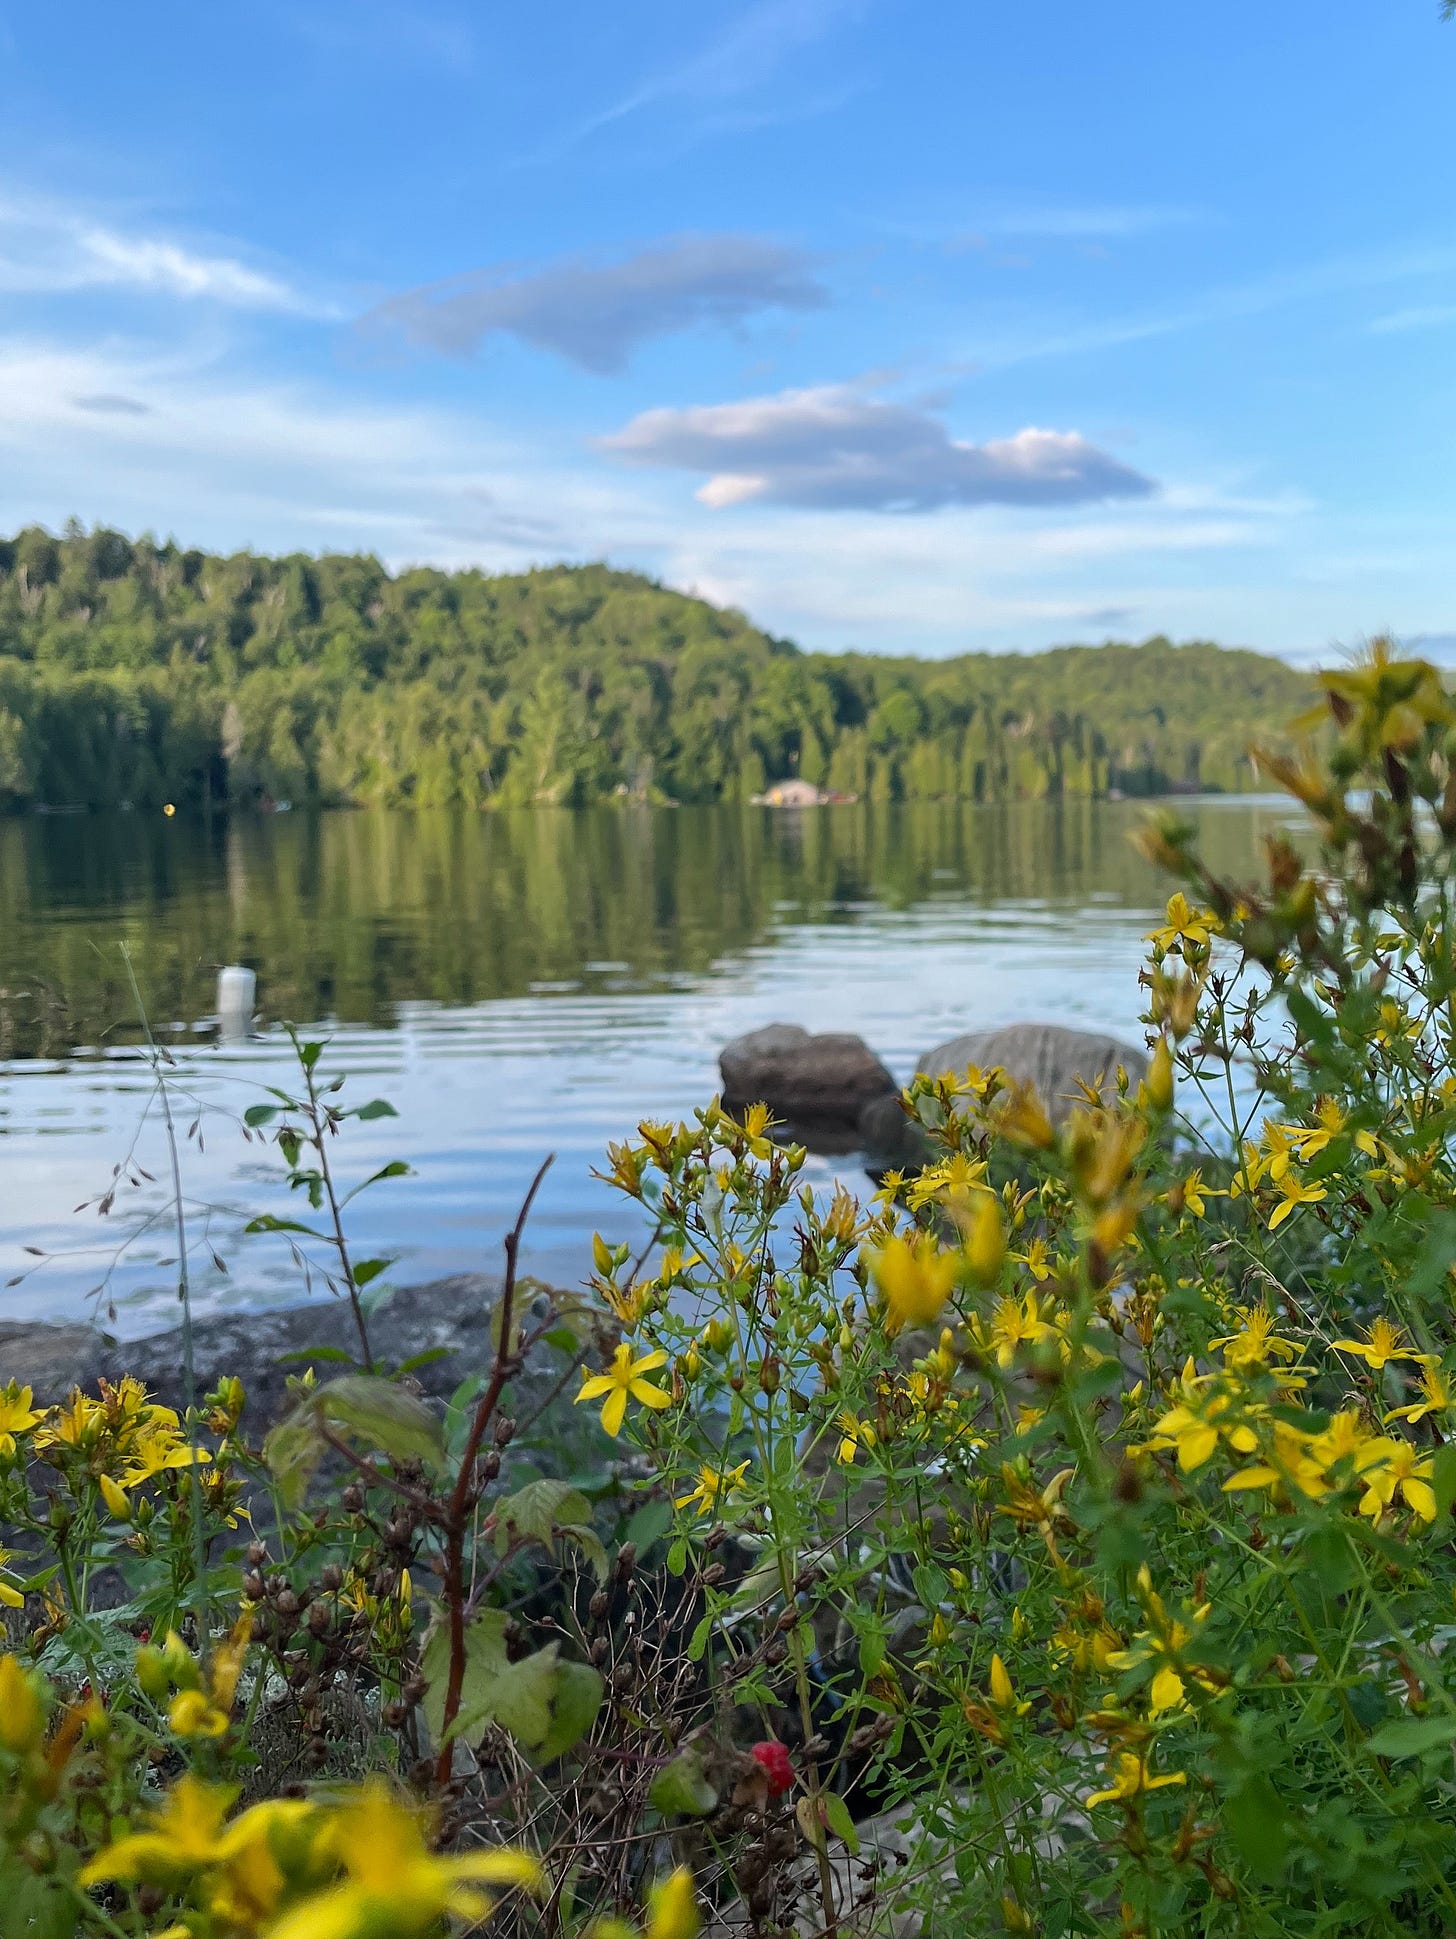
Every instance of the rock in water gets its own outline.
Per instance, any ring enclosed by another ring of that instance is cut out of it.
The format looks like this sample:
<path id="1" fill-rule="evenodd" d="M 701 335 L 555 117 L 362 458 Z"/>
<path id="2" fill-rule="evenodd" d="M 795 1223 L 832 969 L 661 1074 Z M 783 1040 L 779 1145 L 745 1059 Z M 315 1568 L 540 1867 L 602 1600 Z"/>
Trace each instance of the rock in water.
<path id="1" fill-rule="evenodd" d="M 1017 1023 L 993 1030 L 960 1036 L 923 1055 L 916 1069 L 933 1077 L 963 1073 L 971 1064 L 983 1070 L 1000 1067 L 1015 1081 L 1033 1085 L 1054 1123 L 1062 1121 L 1080 1097 L 1079 1080 L 1107 1093 L 1115 1090 L 1116 1070 L 1122 1066 L 1134 1084 L 1147 1074 L 1147 1057 L 1143 1051 L 1104 1034 L 1079 1031 L 1048 1023 Z"/>
<path id="2" fill-rule="evenodd" d="M 897 1087 L 890 1073 L 858 1035 L 835 1033 L 813 1035 L 798 1025 L 774 1024 L 733 1040 L 719 1053 L 725 1107 L 736 1112 L 762 1101 L 776 1117 L 794 1126 L 837 1128 L 853 1134 L 862 1109 L 870 1099 L 894 1094 Z"/>

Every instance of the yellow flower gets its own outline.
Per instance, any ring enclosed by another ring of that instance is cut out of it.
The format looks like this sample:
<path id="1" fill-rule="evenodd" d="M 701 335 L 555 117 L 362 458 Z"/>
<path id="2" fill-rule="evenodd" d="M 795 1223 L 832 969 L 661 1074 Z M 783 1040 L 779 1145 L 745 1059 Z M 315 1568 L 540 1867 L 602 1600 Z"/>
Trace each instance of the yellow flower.
<path id="1" fill-rule="evenodd" d="M 325 1834 L 326 1845 L 344 1868 L 344 1882 L 306 1898 L 269 1929 L 268 1939 L 365 1939 L 388 1933 L 391 1939 L 406 1939 L 432 1931 L 447 1914 L 473 1924 L 488 1918 L 495 1902 L 476 1888 L 484 1883 L 535 1889 L 543 1877 L 538 1863 L 524 1852 L 480 1849 L 442 1857 L 427 1848 L 421 1816 L 394 1798 L 382 1780 L 370 1781 L 332 1820 Z"/>
<path id="2" fill-rule="evenodd" d="M 696 1502 L 699 1516 L 707 1515 L 715 1509 L 721 1500 L 725 1500 L 739 1487 L 750 1464 L 747 1459 L 732 1469 L 720 1470 L 705 1463 L 700 1469 L 698 1483 L 691 1492 L 675 1499 L 675 1507 L 682 1508 Z"/>
<path id="3" fill-rule="evenodd" d="M 1206 1382 L 1186 1379 L 1181 1383 L 1182 1401 L 1156 1422 L 1148 1445 L 1152 1450 L 1176 1449 L 1178 1468 L 1183 1472 L 1192 1472 L 1212 1457 L 1222 1436 L 1238 1453 L 1252 1453 L 1257 1446 L 1257 1437 L 1249 1427 L 1230 1418 L 1235 1404 L 1228 1394 L 1207 1390 Z"/>
<path id="4" fill-rule="evenodd" d="M 1330 1492 L 1325 1470 L 1329 1463 L 1322 1455 L 1318 1440 L 1286 1422 L 1276 1421 L 1273 1427 L 1272 1447 L 1266 1460 L 1252 1465 L 1229 1477 L 1223 1484 L 1223 1490 L 1228 1493 L 1257 1488 L 1268 1488 L 1281 1495 L 1291 1486 L 1307 1498 L 1316 1499 Z"/>
<path id="5" fill-rule="evenodd" d="M 1432 1414 L 1447 1412 L 1453 1404 L 1453 1395 L 1446 1376 L 1437 1366 L 1425 1365 L 1421 1370 L 1420 1381 L 1423 1397 L 1421 1401 L 1390 1410 L 1384 1417 L 1387 1424 L 1397 1420 L 1404 1420 L 1414 1424 Z"/>
<path id="6" fill-rule="evenodd" d="M 1182 892 L 1175 892 L 1168 901 L 1164 925 L 1150 933 L 1147 939 L 1165 951 L 1185 941 L 1199 951 L 1208 947 L 1214 918 L 1211 913 L 1193 909 Z"/>
<path id="7" fill-rule="evenodd" d="M 1049 1250 L 1044 1238 L 1038 1236 L 1031 1241 L 1025 1254 L 1012 1256 L 1019 1263 L 1024 1265 L 1033 1278 L 1039 1284 L 1049 1277 L 1052 1269 Z"/>
<path id="8" fill-rule="evenodd" d="M 671 1405 L 670 1396 L 644 1378 L 645 1374 L 666 1365 L 668 1355 L 660 1349 L 635 1359 L 630 1345 L 624 1342 L 617 1346 L 610 1369 L 604 1374 L 588 1376 L 583 1369 L 583 1384 L 576 1398 L 576 1404 L 606 1395 L 601 1414 L 602 1425 L 610 1436 L 617 1436 L 623 1424 L 629 1397 L 653 1409 L 662 1409 Z"/>
<path id="9" fill-rule="evenodd" d="M 841 1465 L 853 1465 L 861 1446 L 867 1451 L 874 1449 L 877 1439 L 874 1428 L 868 1423 L 858 1420 L 852 1412 L 844 1411 L 839 1415 L 838 1422 L 842 1432 L 837 1451 L 837 1459 Z"/>
<path id="10" fill-rule="evenodd" d="M 1155 1777 L 1149 1775 L 1146 1757 L 1135 1752 L 1125 1751 L 1117 1754 L 1113 1761 L 1111 1787 L 1090 1795 L 1085 1802 L 1089 1807 L 1108 1802 L 1117 1802 L 1129 1807 L 1147 1793 L 1164 1787 L 1180 1785 L 1187 1783 L 1186 1774 L 1181 1772 Z"/>
<path id="11" fill-rule="evenodd" d="M 653 1887 L 649 1902 L 649 1922 L 644 1939 L 696 1939 L 701 1927 L 695 1899 L 692 1872 L 686 1867 L 678 1867 L 667 1880 Z"/>
<path id="12" fill-rule="evenodd" d="M 131 1465 L 119 1476 L 122 1486 L 131 1488 L 150 1480 L 161 1473 L 211 1461 L 211 1455 L 204 1449 L 188 1446 L 176 1430 L 163 1424 L 146 1428 L 135 1438 L 131 1450 Z"/>
<path id="13" fill-rule="evenodd" d="M 1435 1521 L 1438 1510 L 1437 1498 L 1429 1482 L 1434 1467 L 1431 1459 L 1419 1457 L 1415 1448 L 1403 1440 L 1377 1438 L 1366 1443 L 1355 1456 L 1355 1466 L 1365 1486 L 1365 1492 L 1358 1508 L 1361 1514 L 1375 1521 L 1401 1497 L 1416 1516 L 1426 1522 Z"/>
<path id="14" fill-rule="evenodd" d="M 611 1918 L 596 1923 L 588 1930 L 587 1939 L 697 1939 L 701 1926 L 694 1893 L 692 1873 L 687 1867 L 680 1867 L 665 1880 L 651 1888 L 648 1901 L 648 1921 L 645 1931 L 641 1932 L 621 1919 Z"/>
<path id="15" fill-rule="evenodd" d="M 208 1867 L 218 1859 L 224 1818 L 236 1795 L 236 1787 L 207 1784 L 188 1773 L 179 1780 L 151 1820 L 150 1830 L 126 1836 L 99 1853 L 79 1874 L 82 1885 L 113 1881 L 168 1882 Z"/>
<path id="16" fill-rule="evenodd" d="M 195 1686 L 180 1690 L 169 1707 L 168 1724 L 174 1734 L 184 1737 L 220 1737 L 226 1732 L 237 1686 L 252 1633 L 252 1612 L 244 1610 L 228 1637 L 214 1648 L 204 1688 Z M 167 1649 L 179 1664 L 185 1647 L 174 1632 L 167 1637 Z"/>
<path id="17" fill-rule="evenodd" d="M 1225 1364 L 1234 1372 L 1246 1374 L 1266 1368 L 1273 1361 L 1287 1362 L 1297 1358 L 1299 1349 L 1297 1345 L 1280 1337 L 1274 1331 L 1275 1319 L 1266 1306 L 1236 1309 L 1236 1315 L 1243 1323 L 1239 1333 L 1212 1340 L 1209 1345 L 1223 1350 Z"/>
<path id="18" fill-rule="evenodd" d="M 1294 1171 L 1287 1170 L 1275 1180 L 1281 1196 L 1270 1215 L 1268 1222 L 1270 1231 L 1276 1230 L 1294 1211 L 1299 1205 L 1317 1203 L 1326 1199 L 1327 1193 L 1324 1187 L 1318 1183 L 1302 1181 Z"/>
<path id="19" fill-rule="evenodd" d="M 1149 1690 L 1150 1705 L 1153 1715 L 1175 1708 L 1185 1700 L 1185 1676 L 1210 1693 L 1220 1687 L 1219 1677 L 1187 1661 L 1185 1653 L 1210 1612 L 1208 1603 L 1193 1611 L 1188 1622 L 1169 1616 L 1161 1597 L 1153 1590 L 1150 1571 L 1145 1563 L 1138 1572 L 1138 1587 L 1149 1619 L 1147 1628 L 1135 1634 L 1129 1647 L 1111 1652 L 1104 1657 L 1107 1669 L 1122 1673 L 1150 1663 L 1156 1666 Z"/>
<path id="20" fill-rule="evenodd" d="M 1383 1316 L 1378 1316 L 1367 1329 L 1365 1340 L 1340 1339 L 1332 1343 L 1334 1350 L 1362 1359 L 1376 1372 L 1381 1372 L 1389 1362 L 1404 1360 L 1427 1364 L 1429 1357 L 1416 1352 L 1407 1345 L 1401 1330 Z"/>
<path id="21" fill-rule="evenodd" d="M 917 1232 L 912 1239 L 896 1233 L 878 1251 L 870 1255 L 870 1265 L 888 1309 L 887 1331 L 897 1332 L 906 1325 L 925 1325 L 937 1320 L 955 1283 L 959 1263 L 954 1254 L 940 1251 L 931 1235 Z"/>
<path id="22" fill-rule="evenodd" d="M 29 1431 L 45 1420 L 47 1410 L 37 1410 L 32 1407 L 33 1391 L 29 1386 L 21 1387 L 13 1380 L 0 1389 L 0 1458 L 13 1457 L 16 1451 L 16 1436 Z"/>
<path id="23" fill-rule="evenodd" d="M 38 1679 L 24 1669 L 16 1657 L 7 1653 L 0 1656 L 0 1748 L 21 1756 L 39 1746 L 44 1732 L 44 1715 Z"/>
<path id="24" fill-rule="evenodd" d="M 6 1566 L 13 1556 L 15 1552 L 0 1546 L 0 1604 L 17 1608 L 23 1607 L 24 1593 L 13 1582 L 7 1579 Z"/>
<path id="25" fill-rule="evenodd" d="M 1009 1296 L 1000 1299 L 993 1310 L 988 1328 L 983 1331 L 978 1321 L 975 1326 L 976 1335 L 994 1352 L 998 1366 L 1004 1370 L 1011 1368 L 1022 1345 L 1040 1346 L 1058 1338 L 1057 1327 L 1040 1315 L 1038 1293 L 1031 1289 L 1019 1300 Z"/>
<path id="26" fill-rule="evenodd" d="M 1422 1030 L 1420 1021 L 1411 1017 L 1402 1004 L 1393 998 L 1386 998 L 1381 1001 L 1379 1012 L 1379 1023 L 1375 1031 L 1375 1041 L 1383 1046 L 1389 1047 L 1397 1043 L 1419 1038 Z"/>
<path id="27" fill-rule="evenodd" d="M 1195 1218 L 1203 1218 L 1206 1213 L 1206 1197 L 1224 1195 L 1203 1184 L 1200 1169 L 1194 1169 L 1182 1184 L 1182 1202 L 1184 1210 Z"/>

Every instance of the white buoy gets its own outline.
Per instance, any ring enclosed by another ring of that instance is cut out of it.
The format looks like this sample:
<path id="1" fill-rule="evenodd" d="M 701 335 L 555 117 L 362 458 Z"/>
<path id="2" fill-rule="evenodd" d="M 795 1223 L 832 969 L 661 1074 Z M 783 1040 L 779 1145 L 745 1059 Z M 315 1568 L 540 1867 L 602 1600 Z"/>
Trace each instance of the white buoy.
<path id="1" fill-rule="evenodd" d="M 247 967 L 232 965 L 223 967 L 218 971 L 216 1004 L 219 1041 L 235 1041 L 245 1038 L 250 1034 L 255 1007 L 257 979 L 255 970 Z"/>

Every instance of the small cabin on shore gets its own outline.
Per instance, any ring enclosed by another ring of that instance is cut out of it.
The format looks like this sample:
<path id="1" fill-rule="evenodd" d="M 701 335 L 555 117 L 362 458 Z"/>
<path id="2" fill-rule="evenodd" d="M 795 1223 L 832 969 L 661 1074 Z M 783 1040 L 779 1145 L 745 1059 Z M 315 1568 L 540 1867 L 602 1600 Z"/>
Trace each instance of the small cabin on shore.
<path id="1" fill-rule="evenodd" d="M 761 796 L 755 797 L 756 801 L 764 805 L 799 807 L 825 805 L 831 800 L 831 796 L 811 782 L 798 778 L 792 777 L 772 783 Z"/>

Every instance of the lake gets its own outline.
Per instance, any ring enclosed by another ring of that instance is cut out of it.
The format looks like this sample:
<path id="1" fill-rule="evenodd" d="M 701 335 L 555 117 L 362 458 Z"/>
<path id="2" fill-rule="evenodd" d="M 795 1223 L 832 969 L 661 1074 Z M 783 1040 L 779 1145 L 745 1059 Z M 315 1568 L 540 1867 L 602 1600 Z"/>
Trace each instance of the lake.
<path id="1" fill-rule="evenodd" d="M 413 1169 L 358 1200 L 351 1228 L 361 1255 L 396 1253 L 395 1284 L 499 1265 L 501 1239 L 542 1156 L 558 1154 L 526 1235 L 524 1269 L 567 1284 L 581 1279 L 593 1229 L 624 1239 L 637 1231 L 631 1208 L 591 1176 L 607 1145 L 643 1119 L 683 1116 L 715 1094 L 720 1044 L 770 1020 L 861 1033 L 901 1079 L 924 1051 L 960 1032 L 1027 1018 L 1104 1029 L 1139 1042 L 1141 942 L 1170 887 L 1130 844 L 1147 805 L 1081 801 L 1005 806 L 541 810 L 499 815 L 350 813 L 194 823 L 149 817 L 48 817 L 0 822 L 0 1279 L 0 1317 L 98 1318 L 132 1338 L 173 1322 L 176 1284 L 163 1131 L 123 952 L 127 950 L 157 1037 L 173 1055 L 177 1112 L 201 1131 L 183 1149 L 198 1310 L 295 1302 L 303 1289 L 283 1240 L 241 1234 L 255 1212 L 296 1216 L 275 1150 L 242 1137 L 242 1111 L 290 1078 L 284 1018 L 331 1036 L 326 1067 L 345 1076 L 344 1102 L 387 1097 L 400 1114 L 353 1125 L 334 1152 L 349 1183 L 400 1157 Z M 1257 866 L 1262 838 L 1292 818 L 1278 798 L 1180 801 L 1217 868 L 1245 875 Z M 218 1044 L 213 1019 L 216 967 L 234 961 L 257 969 L 260 1032 L 242 1043 Z M 811 1177 L 855 1176 L 853 1161 L 812 1159 Z M 116 1182 L 108 1215 L 95 1207 Z"/>

